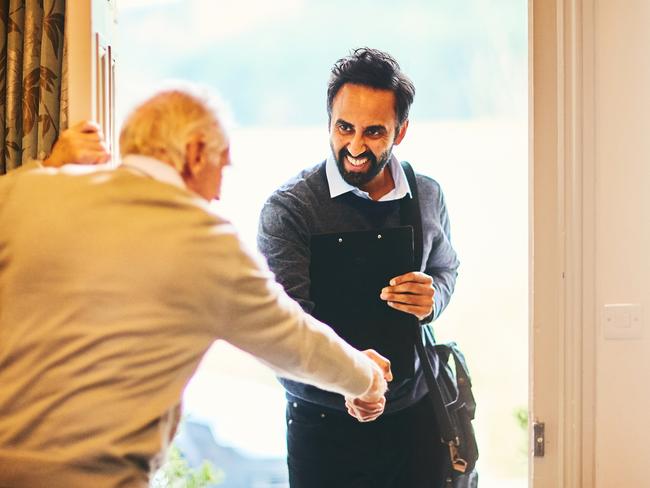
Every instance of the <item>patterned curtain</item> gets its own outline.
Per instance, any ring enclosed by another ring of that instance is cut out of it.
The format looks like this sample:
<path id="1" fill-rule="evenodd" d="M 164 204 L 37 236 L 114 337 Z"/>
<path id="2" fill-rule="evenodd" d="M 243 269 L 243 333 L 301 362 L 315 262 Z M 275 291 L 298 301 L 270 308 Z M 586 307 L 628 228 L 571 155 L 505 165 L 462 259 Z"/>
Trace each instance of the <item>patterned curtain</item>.
<path id="1" fill-rule="evenodd" d="M 0 0 L 0 175 L 34 158 L 42 158 L 48 154 L 58 135 L 60 124 L 60 108 L 65 16 L 65 0 Z"/>

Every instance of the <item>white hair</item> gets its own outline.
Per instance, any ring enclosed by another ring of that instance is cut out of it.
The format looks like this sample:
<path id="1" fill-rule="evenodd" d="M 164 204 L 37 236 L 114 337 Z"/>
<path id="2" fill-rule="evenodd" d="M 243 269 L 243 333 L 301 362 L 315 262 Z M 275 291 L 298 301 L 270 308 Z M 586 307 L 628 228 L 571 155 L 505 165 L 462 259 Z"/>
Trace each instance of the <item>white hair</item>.
<path id="1" fill-rule="evenodd" d="M 135 154 L 153 157 L 174 166 L 181 173 L 185 162 L 186 145 L 192 136 L 200 133 L 212 138 L 208 143 L 216 150 L 222 150 L 228 143 L 226 128 L 224 122 L 226 110 L 218 97 L 206 87 L 183 82 L 175 82 L 172 84 L 168 83 L 155 94 L 136 106 L 124 122 L 120 134 L 120 153 L 122 157 L 131 154 Z"/>

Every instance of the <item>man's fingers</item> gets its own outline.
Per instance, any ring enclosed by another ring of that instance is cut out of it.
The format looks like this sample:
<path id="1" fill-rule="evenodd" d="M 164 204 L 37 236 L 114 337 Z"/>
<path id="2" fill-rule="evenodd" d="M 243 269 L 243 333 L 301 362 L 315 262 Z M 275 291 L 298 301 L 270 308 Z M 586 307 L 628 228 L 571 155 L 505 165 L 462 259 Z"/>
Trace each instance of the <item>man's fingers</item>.
<path id="1" fill-rule="evenodd" d="M 67 145 L 73 147 L 82 146 L 86 144 L 105 144 L 104 135 L 100 132 L 91 132 L 87 133 L 77 132 L 76 133 L 70 132 L 63 132 L 59 138 L 59 140 L 62 144 Z"/>
<path id="2" fill-rule="evenodd" d="M 361 418 L 365 419 L 371 417 L 377 418 L 379 416 L 383 413 L 383 409 L 370 411 L 361 410 L 361 409 L 353 407 L 354 406 L 349 406 L 347 411 L 357 418 Z"/>
<path id="3" fill-rule="evenodd" d="M 99 125 L 92 121 L 80 121 L 68 129 L 62 132 L 53 147 L 50 156 L 43 161 L 44 166 L 49 166 L 58 167 L 68 163 L 87 164 L 100 164 L 108 162 L 111 156 L 105 143 L 103 134 Z"/>
<path id="4" fill-rule="evenodd" d="M 433 295 L 429 296 L 408 294 L 402 293 L 382 293 L 380 296 L 381 299 L 389 302 L 404 303 L 402 304 L 421 306 L 427 306 L 433 304 Z"/>
<path id="5" fill-rule="evenodd" d="M 381 414 L 365 416 L 359 414 L 352 410 L 348 409 L 348 413 L 359 421 L 362 422 L 370 422 L 376 420 Z"/>
<path id="6" fill-rule="evenodd" d="M 110 160 L 111 155 L 108 151 L 104 142 L 100 140 L 86 140 L 71 148 L 68 156 L 69 160 L 68 162 L 85 163 L 87 164 L 91 163 L 98 164 L 104 163 Z"/>
<path id="7" fill-rule="evenodd" d="M 383 410 L 385 403 L 385 398 L 381 397 L 383 398 L 378 402 L 366 402 L 358 398 L 350 400 L 346 400 L 346 402 L 359 409 L 365 412 L 372 413 Z"/>
<path id="8" fill-rule="evenodd" d="M 373 349 L 368 349 L 363 352 L 380 367 L 384 374 L 384 379 L 387 381 L 392 381 L 393 377 L 391 370 L 391 365 L 390 360 L 384 357 Z"/>
<path id="9" fill-rule="evenodd" d="M 349 414 L 362 422 L 367 422 L 375 420 L 383 413 L 385 405 L 385 400 L 383 397 L 381 402 L 367 403 L 357 399 L 346 398 L 345 406 Z"/>
<path id="10" fill-rule="evenodd" d="M 386 402 L 385 397 L 381 397 L 380 401 L 372 402 L 368 402 L 364 401 L 359 398 L 346 397 L 345 400 L 346 405 L 355 409 L 359 409 L 361 411 L 372 413 L 383 410 Z"/>
<path id="11" fill-rule="evenodd" d="M 390 280 L 390 286 L 383 288 L 380 294 L 380 299 L 386 301 L 388 305 L 395 309 L 414 315 L 419 319 L 423 319 L 429 316 L 433 310 L 435 291 L 432 277 L 424 273 L 418 272 L 411 272 L 394 278 Z"/>
<path id="12" fill-rule="evenodd" d="M 423 319 L 431 314 L 432 310 L 432 307 L 426 307 L 411 305 L 395 302 L 390 302 L 390 301 L 386 303 L 391 307 L 398 310 L 414 315 L 420 319 Z"/>
<path id="13" fill-rule="evenodd" d="M 101 128 L 100 125 L 93 121 L 89 120 L 83 120 L 74 124 L 73 126 L 69 127 L 69 130 L 73 130 L 77 132 L 88 133 L 101 132 Z"/>
<path id="14" fill-rule="evenodd" d="M 434 288 L 431 284 L 427 284 L 412 282 L 405 282 L 394 286 L 390 286 L 384 287 L 381 291 L 381 293 L 408 293 L 418 295 L 433 296 L 435 292 Z"/>
<path id="15" fill-rule="evenodd" d="M 100 151 L 89 154 L 85 157 L 85 161 L 79 161 L 84 162 L 92 164 L 102 164 L 108 162 L 110 159 L 110 153 L 103 151 Z"/>
<path id="16" fill-rule="evenodd" d="M 426 284 L 434 283 L 432 277 L 424 273 L 420 272 L 410 272 L 405 274 L 395 277 L 391 279 L 389 284 L 392 286 L 398 285 L 402 283 L 411 281 L 414 282 Z"/>
<path id="17" fill-rule="evenodd" d="M 78 144 L 92 142 L 104 142 L 104 137 L 102 132 L 87 132 L 89 133 L 83 132 L 85 133 L 79 133 L 69 136 L 70 142 L 74 142 L 71 138 L 75 137 Z"/>
<path id="18" fill-rule="evenodd" d="M 73 163 L 88 164 L 99 164 L 107 162 L 110 158 L 110 153 L 100 148 L 98 149 L 86 149 L 77 151 L 70 155 L 69 162 Z"/>
<path id="19" fill-rule="evenodd" d="M 433 311 L 435 291 L 432 278 L 428 275 L 418 272 L 411 272 L 392 279 L 389 286 L 382 289 L 380 295 L 380 299 L 386 301 L 388 305 L 395 309 L 414 315 L 419 319 L 423 319 L 429 316 Z"/>
<path id="20" fill-rule="evenodd" d="M 434 305 L 433 297 L 418 295 L 410 295 L 406 293 L 383 293 L 380 297 L 381 299 L 386 301 L 390 306 L 399 310 L 404 310 L 401 308 L 395 307 L 395 305 L 403 305 L 409 307 L 415 307 L 428 310 L 430 311 L 425 316 L 433 310 L 433 303 Z"/>
<path id="21" fill-rule="evenodd" d="M 92 151 L 103 152 L 108 153 L 108 149 L 104 141 L 100 140 L 94 140 L 92 141 L 88 141 L 84 142 L 78 146 L 75 150 L 78 152 L 85 151 Z"/>

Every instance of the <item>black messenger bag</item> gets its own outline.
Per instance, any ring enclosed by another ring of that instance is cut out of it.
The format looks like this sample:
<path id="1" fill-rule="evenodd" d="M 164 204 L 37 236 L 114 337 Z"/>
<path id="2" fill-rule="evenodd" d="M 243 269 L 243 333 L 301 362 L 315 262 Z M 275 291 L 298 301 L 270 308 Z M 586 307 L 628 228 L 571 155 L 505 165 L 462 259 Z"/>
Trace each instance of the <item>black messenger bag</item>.
<path id="1" fill-rule="evenodd" d="M 428 396 L 435 413 L 441 435 L 441 441 L 448 446 L 449 460 L 449 469 L 446 477 L 445 488 L 478 488 L 478 475 L 475 466 L 479 456 L 477 443 L 472 423 L 474 418 L 476 405 L 471 388 L 471 380 L 464 356 L 455 342 L 437 344 L 430 325 L 418 326 L 414 339 L 417 352 L 423 371 L 428 389 Z M 409 163 L 402 162 L 413 198 L 401 200 L 401 225 L 412 225 L 414 232 L 414 253 L 416 266 L 422 262 L 423 248 L 423 240 L 421 218 L 415 174 Z M 418 319 L 413 317 L 418 324 Z"/>

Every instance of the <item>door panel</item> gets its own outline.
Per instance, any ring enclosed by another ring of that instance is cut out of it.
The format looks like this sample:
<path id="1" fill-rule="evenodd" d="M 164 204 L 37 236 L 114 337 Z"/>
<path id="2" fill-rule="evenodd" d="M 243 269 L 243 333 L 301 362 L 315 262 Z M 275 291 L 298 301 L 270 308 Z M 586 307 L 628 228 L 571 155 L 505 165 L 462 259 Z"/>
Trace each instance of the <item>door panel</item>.
<path id="1" fill-rule="evenodd" d="M 75 0 L 67 2 L 66 7 L 67 22 L 66 37 L 68 48 L 68 119 L 71 124 L 84 119 L 93 119 L 101 125 L 111 152 L 115 152 L 116 145 L 115 122 L 115 50 L 114 45 L 116 17 L 115 0 Z"/>

